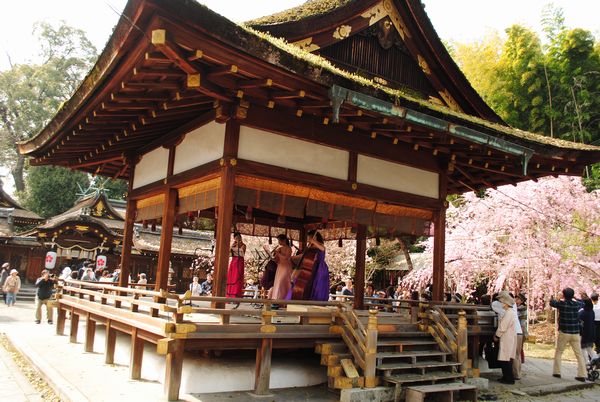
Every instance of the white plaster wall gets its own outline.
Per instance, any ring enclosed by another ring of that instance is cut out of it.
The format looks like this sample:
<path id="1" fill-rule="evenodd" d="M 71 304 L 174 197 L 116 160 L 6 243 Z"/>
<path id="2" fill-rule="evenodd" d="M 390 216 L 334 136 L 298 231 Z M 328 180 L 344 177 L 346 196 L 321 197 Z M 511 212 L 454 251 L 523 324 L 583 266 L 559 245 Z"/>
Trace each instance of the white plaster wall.
<path id="1" fill-rule="evenodd" d="M 359 155 L 358 160 L 357 182 L 378 187 L 437 199 L 439 196 L 439 175 L 436 173 L 419 169 L 404 165 L 370 157 Z"/>
<path id="2" fill-rule="evenodd" d="M 225 124 L 219 124 L 213 121 L 186 134 L 184 140 L 177 146 L 175 155 L 174 168 L 174 173 L 176 174 L 221 158 L 223 156 L 225 133 Z"/>
<path id="3" fill-rule="evenodd" d="M 349 153 L 345 151 L 283 136 L 243 126 L 240 129 L 240 136 L 238 158 L 296 170 L 330 177 L 347 181 L 349 160 Z"/>
<path id="4" fill-rule="evenodd" d="M 133 186 L 134 189 L 157 181 L 165 178 L 167 174 L 169 153 L 168 149 L 160 147 L 145 154 L 135 168 Z"/>

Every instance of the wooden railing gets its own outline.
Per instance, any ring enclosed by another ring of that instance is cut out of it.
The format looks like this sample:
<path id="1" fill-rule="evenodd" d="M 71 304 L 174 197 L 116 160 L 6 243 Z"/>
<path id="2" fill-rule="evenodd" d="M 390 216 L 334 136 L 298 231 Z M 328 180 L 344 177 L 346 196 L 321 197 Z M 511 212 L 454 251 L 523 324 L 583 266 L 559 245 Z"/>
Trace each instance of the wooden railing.
<path id="1" fill-rule="evenodd" d="M 442 306 L 431 303 L 422 303 L 419 307 L 419 316 L 420 320 L 419 325 L 420 329 L 429 332 L 433 337 L 442 351 L 452 354 L 456 362 L 460 363 L 460 370 L 463 375 L 467 375 L 467 355 L 468 350 L 466 313 L 463 309 L 458 312 L 458 318 L 456 327 L 443 310 Z"/>
<path id="2" fill-rule="evenodd" d="M 371 388 L 377 386 L 376 367 L 377 339 L 377 310 L 369 310 L 369 315 L 367 327 L 362 323 L 354 310 L 345 306 L 340 306 L 339 310 L 338 319 L 340 326 L 341 336 L 352 355 L 355 363 L 362 369 L 365 380 L 365 388 Z"/>

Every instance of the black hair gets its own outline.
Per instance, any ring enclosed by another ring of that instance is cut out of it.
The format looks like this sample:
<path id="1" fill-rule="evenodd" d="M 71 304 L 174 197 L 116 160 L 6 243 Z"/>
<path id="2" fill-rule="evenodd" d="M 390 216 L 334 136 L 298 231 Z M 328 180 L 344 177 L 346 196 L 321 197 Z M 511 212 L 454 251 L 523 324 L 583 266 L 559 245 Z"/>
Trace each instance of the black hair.
<path id="1" fill-rule="evenodd" d="M 583 300 L 584 305 L 583 309 L 585 310 L 583 311 L 593 311 L 593 304 L 591 299 L 587 299 L 587 298 Z"/>
<path id="2" fill-rule="evenodd" d="M 320 232 L 319 232 L 315 230 L 310 230 L 307 234 L 308 236 L 313 237 L 321 244 L 324 245 L 324 240 Z"/>
<path id="3" fill-rule="evenodd" d="M 599 296 L 597 292 L 596 294 L 595 292 L 591 294 L 590 299 L 593 301 L 597 301 L 599 300 Z"/>
<path id="4" fill-rule="evenodd" d="M 562 292 L 565 299 L 568 300 L 572 300 L 574 297 L 575 293 L 573 289 L 568 287 L 566 288 L 564 288 Z"/>
<path id="5" fill-rule="evenodd" d="M 412 291 L 410 296 L 411 300 L 419 300 L 419 292 L 417 291 Z"/>
<path id="6" fill-rule="evenodd" d="M 290 242 L 288 237 L 284 234 L 279 234 L 277 237 L 277 238 L 279 241 L 283 241 L 287 246 L 290 246 Z"/>
<path id="7" fill-rule="evenodd" d="M 480 304 L 483 305 L 490 305 L 491 303 L 491 296 L 487 294 L 485 294 L 481 296 L 480 300 Z"/>

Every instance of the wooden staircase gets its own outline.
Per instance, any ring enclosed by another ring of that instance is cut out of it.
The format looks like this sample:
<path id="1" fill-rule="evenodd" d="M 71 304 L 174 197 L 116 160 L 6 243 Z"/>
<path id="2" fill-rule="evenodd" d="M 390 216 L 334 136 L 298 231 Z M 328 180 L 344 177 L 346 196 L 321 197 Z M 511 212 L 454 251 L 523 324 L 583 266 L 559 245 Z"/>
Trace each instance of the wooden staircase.
<path id="1" fill-rule="evenodd" d="M 342 311 L 333 331 L 342 333 L 342 341 L 328 341 L 317 344 L 315 350 L 321 354 L 321 364 L 327 366 L 328 384 L 331 389 L 360 388 L 370 388 L 380 384 L 395 387 L 395 401 L 403 400 L 411 386 L 415 391 L 410 395 L 428 391 L 427 386 L 435 386 L 435 393 L 448 392 L 451 398 L 454 391 L 475 388 L 463 384 L 466 373 L 463 362 L 458 362 L 458 332 L 451 323 L 450 328 L 440 315 L 440 310 L 423 311 L 419 324 L 411 323 L 409 318 L 396 314 L 358 311 L 350 310 Z M 371 360 L 374 367 L 368 367 Z M 374 344 L 368 345 L 370 341 Z"/>

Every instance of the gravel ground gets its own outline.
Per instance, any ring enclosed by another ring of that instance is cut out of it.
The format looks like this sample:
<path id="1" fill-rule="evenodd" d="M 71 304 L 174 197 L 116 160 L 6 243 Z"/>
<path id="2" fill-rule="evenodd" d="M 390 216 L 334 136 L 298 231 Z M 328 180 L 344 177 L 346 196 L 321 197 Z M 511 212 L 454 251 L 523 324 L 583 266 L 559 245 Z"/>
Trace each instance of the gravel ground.
<path id="1" fill-rule="evenodd" d="M 0 332 L 0 348 L 5 350 L 12 358 L 15 363 L 34 388 L 40 393 L 43 400 L 51 402 L 60 402 L 61 400 L 54 392 L 52 388 L 48 384 L 42 377 L 38 371 L 17 351 L 6 336 L 6 335 Z"/>

